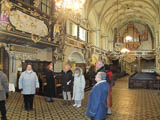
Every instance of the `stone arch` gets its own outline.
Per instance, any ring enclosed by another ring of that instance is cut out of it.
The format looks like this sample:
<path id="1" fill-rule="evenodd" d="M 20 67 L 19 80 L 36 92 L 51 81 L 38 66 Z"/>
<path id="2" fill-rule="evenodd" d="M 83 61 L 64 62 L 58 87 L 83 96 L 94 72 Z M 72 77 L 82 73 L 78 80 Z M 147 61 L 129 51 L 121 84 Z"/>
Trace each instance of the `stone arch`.
<path id="1" fill-rule="evenodd" d="M 78 63 L 85 63 L 85 60 L 83 54 L 79 52 L 73 52 L 69 55 L 68 60 L 68 61 Z"/>

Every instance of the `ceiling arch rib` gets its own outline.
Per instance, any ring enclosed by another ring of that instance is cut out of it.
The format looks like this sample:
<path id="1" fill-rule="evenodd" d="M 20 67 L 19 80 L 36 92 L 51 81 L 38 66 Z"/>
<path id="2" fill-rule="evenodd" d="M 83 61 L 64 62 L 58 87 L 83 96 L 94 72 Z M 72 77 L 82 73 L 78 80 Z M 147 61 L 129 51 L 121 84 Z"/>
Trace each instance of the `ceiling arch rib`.
<path id="1" fill-rule="evenodd" d="M 109 0 L 87 0 L 88 2 L 87 1 L 88 5 L 88 10 L 87 8 L 88 16 L 90 14 L 91 10 L 95 7 L 98 2 L 101 2 L 103 1 L 108 4 L 106 4 L 107 8 L 106 6 L 107 9 L 102 11 L 102 15 L 105 11 L 107 11 L 111 10 L 111 8 L 116 6 L 117 4 L 117 0 L 111 0 L 113 1 Z M 133 0 L 135 1 L 131 0 L 119 0 L 119 2 L 122 6 L 122 3 L 126 3 L 128 2 L 132 3 L 130 2 L 135 3 L 141 2 L 144 7 L 144 3 L 148 5 L 148 6 L 152 8 L 152 9 L 156 14 L 160 13 L 158 12 L 159 10 L 158 9 L 158 5 L 152 0 Z"/>
<path id="2" fill-rule="evenodd" d="M 118 29 L 120 29 L 126 24 L 131 21 L 140 23 L 141 24 L 147 24 L 151 30 L 153 34 L 156 29 L 155 27 L 157 23 L 157 20 L 160 20 L 160 18 L 158 18 L 159 13 L 160 13 L 159 9 L 159 5 L 160 3 L 155 0 L 91 0 L 87 0 L 87 3 L 89 3 L 87 7 L 88 7 L 87 11 L 87 18 L 91 19 L 93 19 L 94 18 L 88 17 L 90 15 L 92 11 L 96 11 L 97 15 L 96 16 L 98 24 L 97 24 L 100 28 L 102 33 L 103 32 L 105 35 L 105 32 L 110 40 L 113 38 L 114 34 L 114 28 L 118 26 Z M 118 5 L 117 6 L 117 1 L 118 1 Z M 118 10 L 118 14 L 117 12 Z M 100 11 L 102 12 L 99 12 Z"/>
<path id="3" fill-rule="evenodd" d="M 136 21 L 137 19 L 149 25 L 150 26 L 154 26 L 154 24 L 152 23 L 153 22 L 143 17 L 143 20 L 140 16 L 136 17 L 138 16 L 128 15 L 127 14 L 126 18 L 123 18 L 119 19 L 120 22 L 121 20 L 121 24 L 117 24 L 119 25 L 115 24 L 118 23 L 118 20 L 117 20 L 116 20 L 113 22 L 109 24 L 107 28 L 109 29 L 113 29 L 116 28 L 124 22 L 124 21 L 128 21 L 129 23 L 129 20 Z"/>
<path id="4" fill-rule="evenodd" d="M 122 24 L 120 25 L 122 26 L 119 26 L 118 30 L 124 29 L 123 28 L 127 25 L 129 24 L 127 23 L 132 20 L 129 20 L 130 21 L 126 21 Z M 146 24 L 146 22 L 142 21 L 141 21 L 137 19 L 137 20 L 133 22 L 139 24 L 140 24 L 145 26 Z M 154 35 L 155 31 L 154 33 L 153 27 L 148 25 L 149 29 L 150 32 L 151 30 L 151 34 Z"/>
<path id="5" fill-rule="evenodd" d="M 131 21 L 135 22 L 135 21 L 140 23 L 147 24 L 148 24 L 149 28 L 151 29 L 152 33 L 154 33 L 154 29 L 153 28 L 150 24 L 149 22 L 151 21 L 143 20 L 140 18 L 131 17 L 127 19 L 123 19 L 121 26 L 119 26 L 118 29 L 119 31 L 122 25 L 123 26 L 125 24 L 126 24 Z M 117 27 L 113 27 L 109 26 L 106 30 L 108 30 L 105 32 L 112 32 L 110 31 L 114 32 L 114 28 L 115 28 Z"/>
<path id="6" fill-rule="evenodd" d="M 122 24 L 119 26 L 118 27 L 119 30 L 121 30 L 124 26 L 128 24 L 129 21 L 134 21 L 132 22 L 140 24 L 144 25 L 148 25 L 149 27 L 149 28 L 153 29 L 153 27 L 147 24 L 149 22 L 147 21 L 143 21 L 140 19 L 136 18 L 135 20 L 127 19 L 129 20 L 124 20 Z"/>
<path id="7" fill-rule="evenodd" d="M 87 12 L 87 18 L 89 16 L 90 12 L 94 9 L 96 4 L 99 2 L 103 2 L 105 0 L 88 0 L 88 4 L 89 2 Z"/>
<path id="8" fill-rule="evenodd" d="M 117 14 L 117 10 L 116 8 L 113 12 L 109 12 L 103 17 L 106 18 L 111 19 L 109 18 L 112 14 L 112 16 L 122 15 L 126 15 L 128 11 L 129 12 L 133 12 L 133 13 L 135 16 L 138 12 L 138 14 L 141 13 L 142 15 L 146 15 L 147 16 L 151 18 L 149 19 L 155 19 L 156 14 L 154 17 L 150 12 L 151 11 L 146 10 L 145 12 L 144 9 L 138 8 L 134 10 L 132 9 L 133 10 L 124 11 L 123 9 L 119 9 Z M 103 18 L 101 21 L 102 23 Z"/>
<path id="9" fill-rule="evenodd" d="M 140 12 L 135 15 L 134 14 L 133 12 L 129 12 L 125 15 L 122 14 L 118 16 L 113 16 L 108 20 L 110 21 L 107 20 L 109 25 L 112 26 L 117 23 L 117 24 L 121 22 L 122 19 L 128 19 L 127 15 L 128 16 L 132 16 L 136 18 L 138 18 L 136 17 L 143 19 L 141 20 L 148 19 L 146 20 L 151 21 L 151 24 L 155 24 L 153 23 L 157 22 L 146 14 L 144 12 L 142 16 L 142 12 L 141 14 Z"/>
<path id="10" fill-rule="evenodd" d="M 105 19 L 106 27 L 108 29 L 113 29 L 123 23 L 121 22 L 124 21 L 124 20 L 132 18 L 132 20 L 136 19 L 137 19 L 137 18 L 142 20 L 140 21 L 147 21 L 146 24 L 148 24 L 150 26 L 154 26 L 155 24 L 155 20 L 151 18 L 147 15 L 143 15 L 142 17 L 142 14 L 140 12 L 135 15 L 132 15 L 134 14 L 130 12 L 129 14 L 129 11 L 126 15 L 122 15 L 122 14 L 118 16 L 118 20 L 116 15 L 114 18 L 111 19 L 110 17 L 108 20 L 108 17 L 106 21 Z"/>
<path id="11" fill-rule="evenodd" d="M 136 7 L 138 7 L 142 9 L 143 7 L 144 6 L 151 9 L 149 10 L 154 12 L 151 14 L 155 13 L 156 15 L 158 12 L 158 8 L 157 10 L 155 6 L 151 6 L 153 5 L 151 4 L 150 3 L 145 1 L 146 0 L 136 0 L 136 4 L 140 5 Z M 113 3 L 113 4 L 109 6 L 109 5 L 110 4 L 106 4 L 108 5 L 106 8 L 107 9 L 102 12 L 100 20 L 106 15 L 104 14 L 107 14 L 109 12 L 113 12 L 114 9 L 117 9 L 117 0 L 111 3 Z M 128 6 L 128 4 L 124 4 L 123 2 L 129 1 L 127 0 L 119 2 L 122 4 L 119 4 L 118 8 L 123 9 L 125 9 L 125 7 L 132 7 L 133 9 L 134 5 L 134 3 L 132 6 Z"/>
<path id="12" fill-rule="evenodd" d="M 104 18 L 108 17 L 109 14 L 113 14 L 113 15 L 117 16 L 116 12 L 117 13 L 117 9 L 116 6 L 115 7 L 109 8 L 110 10 L 105 12 L 104 15 L 101 16 L 101 18 L 100 18 L 100 25 L 104 19 Z M 150 11 L 144 10 L 144 8 L 140 8 L 140 7 L 136 6 L 136 8 L 134 8 L 135 10 L 131 10 L 134 11 L 137 10 L 137 12 L 139 13 L 139 12 L 142 12 L 143 11 L 143 13 L 145 13 L 145 15 L 147 15 L 147 16 L 151 16 L 151 18 L 154 18 L 154 16 L 156 16 L 156 12 L 153 17 L 153 12 L 152 13 L 150 12 L 151 10 Z M 118 11 L 120 14 L 123 14 L 124 13 L 125 14 L 125 10 L 123 8 L 119 8 L 119 9 Z M 149 8 L 149 7 L 146 7 Z M 121 12 L 121 13 L 120 12 Z"/>

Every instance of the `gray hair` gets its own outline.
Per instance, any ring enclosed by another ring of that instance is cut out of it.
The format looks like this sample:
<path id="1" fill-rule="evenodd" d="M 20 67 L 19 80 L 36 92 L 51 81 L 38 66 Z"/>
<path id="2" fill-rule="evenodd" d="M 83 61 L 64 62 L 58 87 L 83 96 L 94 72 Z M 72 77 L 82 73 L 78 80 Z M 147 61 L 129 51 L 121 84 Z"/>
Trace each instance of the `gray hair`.
<path id="1" fill-rule="evenodd" d="M 105 66 L 104 65 L 102 61 L 98 61 L 98 63 L 97 64 L 101 67 Z"/>
<path id="2" fill-rule="evenodd" d="M 98 72 L 98 74 L 97 74 L 100 79 L 102 80 L 106 80 L 106 73 L 104 72 Z"/>

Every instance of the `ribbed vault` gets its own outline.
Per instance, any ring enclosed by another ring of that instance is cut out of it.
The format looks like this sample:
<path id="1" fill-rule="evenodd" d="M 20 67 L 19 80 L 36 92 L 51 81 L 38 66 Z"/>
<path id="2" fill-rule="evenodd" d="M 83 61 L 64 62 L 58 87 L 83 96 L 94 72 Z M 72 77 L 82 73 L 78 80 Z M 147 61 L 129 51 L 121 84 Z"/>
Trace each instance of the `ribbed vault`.
<path id="1" fill-rule="evenodd" d="M 141 24 L 147 24 L 152 32 L 153 35 L 156 30 L 157 24 L 159 24 L 160 22 L 160 17 L 159 19 L 160 11 L 160 7 L 159 9 L 160 1 L 160 0 L 87 0 L 85 8 L 87 12 L 86 17 L 91 20 L 90 15 L 93 11 L 95 15 L 95 16 L 98 20 L 99 28 L 104 32 L 107 34 L 113 35 L 114 28 L 118 28 L 119 30 L 130 21 L 137 22 Z M 103 31 L 102 29 L 103 27 Z"/>

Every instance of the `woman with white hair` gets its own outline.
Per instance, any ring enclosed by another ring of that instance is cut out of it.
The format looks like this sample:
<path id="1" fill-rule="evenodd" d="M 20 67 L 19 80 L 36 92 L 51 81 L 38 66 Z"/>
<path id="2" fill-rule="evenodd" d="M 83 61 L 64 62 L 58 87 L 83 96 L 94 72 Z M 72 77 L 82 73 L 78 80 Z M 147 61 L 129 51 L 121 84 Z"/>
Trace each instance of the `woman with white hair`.
<path id="1" fill-rule="evenodd" d="M 82 72 L 82 69 L 78 68 L 75 69 L 74 78 L 73 93 L 73 97 L 72 98 L 75 102 L 76 103 L 72 106 L 77 107 L 79 107 L 77 108 L 81 107 L 81 102 L 84 97 L 84 92 L 85 84 L 85 80 L 84 76 Z"/>

